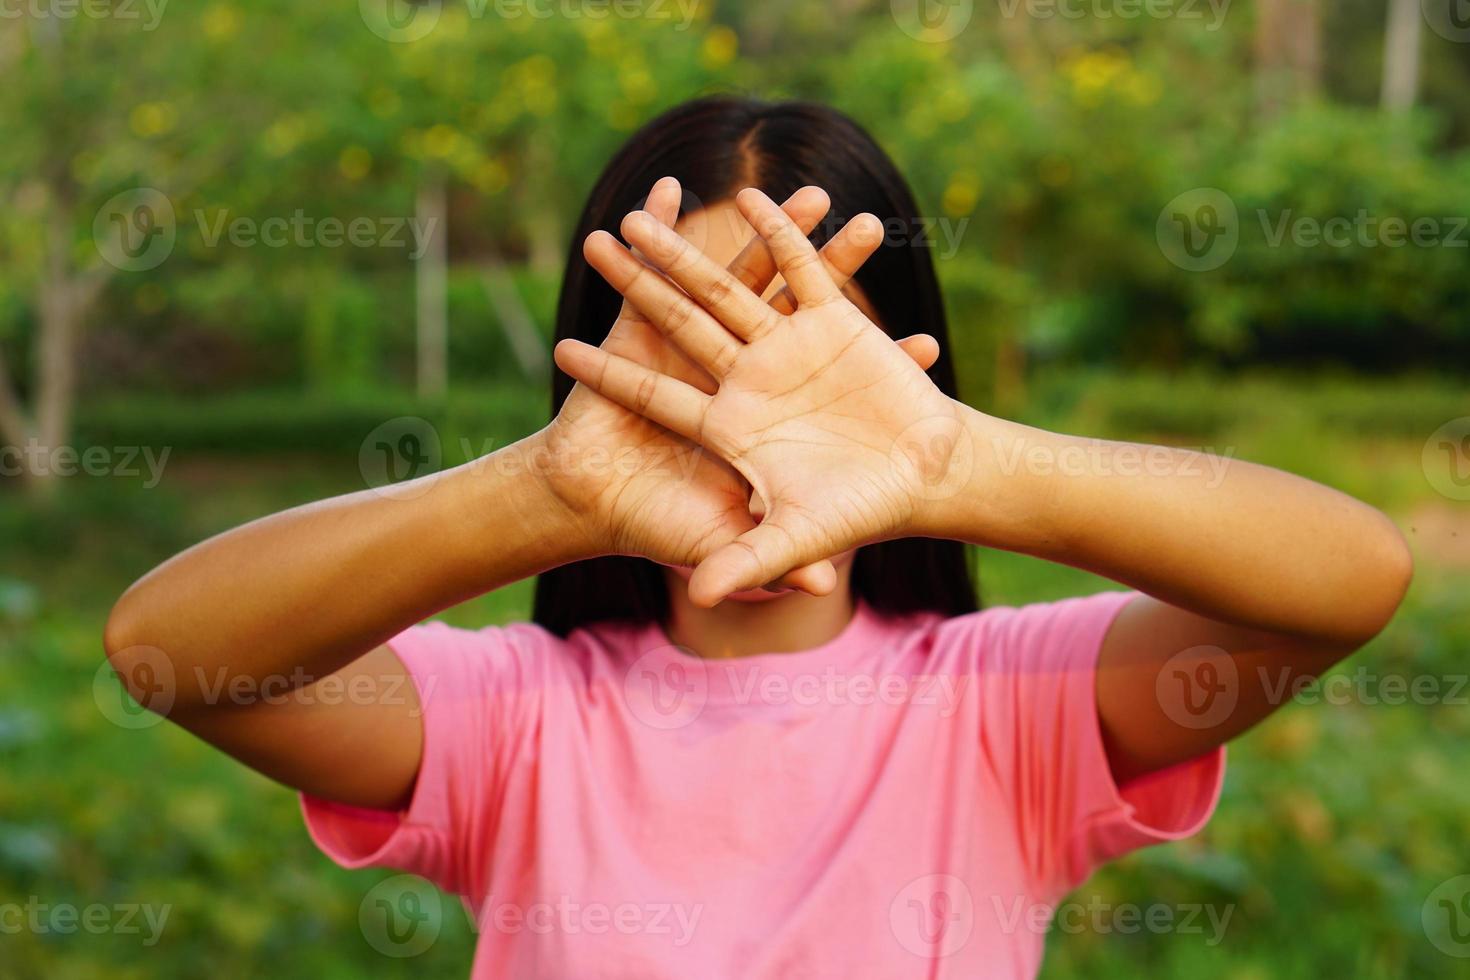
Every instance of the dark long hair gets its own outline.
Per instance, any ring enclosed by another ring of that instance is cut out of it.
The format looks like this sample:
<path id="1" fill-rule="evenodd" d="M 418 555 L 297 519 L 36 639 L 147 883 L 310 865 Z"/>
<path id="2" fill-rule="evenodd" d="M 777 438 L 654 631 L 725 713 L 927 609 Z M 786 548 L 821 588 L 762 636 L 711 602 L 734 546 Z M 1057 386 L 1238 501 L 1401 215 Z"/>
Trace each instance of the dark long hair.
<path id="1" fill-rule="evenodd" d="M 685 103 L 656 118 L 632 136 L 609 163 L 590 194 L 572 241 L 557 310 L 556 336 L 600 345 L 616 317 L 622 299 L 582 258 L 582 241 L 597 228 L 617 234 L 622 217 L 638 207 L 656 179 L 671 174 L 685 190 L 680 215 L 730 198 L 745 186 L 755 186 L 779 202 L 804 185 L 818 185 L 829 193 L 833 209 L 810 238 L 819 247 L 851 217 L 867 211 L 885 221 L 885 242 L 854 277 L 888 333 L 928 332 L 940 341 L 941 356 L 927 374 L 945 394 L 956 396 L 956 385 L 941 295 L 915 201 L 899 171 L 867 133 L 845 115 L 824 105 L 792 102 L 770 103 L 739 97 L 712 97 Z M 664 621 L 669 609 L 666 579 L 660 566 L 639 557 L 609 556 L 574 563 L 542 573 L 536 586 L 533 619 L 562 637 L 581 626 L 604 620 Z M 977 609 L 977 597 L 962 543 L 947 540 L 907 538 L 864 546 L 855 555 L 852 592 L 882 614 L 928 611 L 954 616 Z M 555 372 L 551 413 L 557 413 L 573 386 L 572 378 Z"/>

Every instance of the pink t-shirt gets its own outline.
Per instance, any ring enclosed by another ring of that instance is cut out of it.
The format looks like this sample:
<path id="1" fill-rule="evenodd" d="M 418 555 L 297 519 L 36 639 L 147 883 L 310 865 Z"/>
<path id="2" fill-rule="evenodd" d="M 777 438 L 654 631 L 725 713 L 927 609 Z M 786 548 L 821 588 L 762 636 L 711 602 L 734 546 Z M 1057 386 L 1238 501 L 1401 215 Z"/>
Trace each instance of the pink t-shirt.
<path id="1" fill-rule="evenodd" d="M 465 631 L 434 623 L 409 629 L 390 643 L 416 681 L 425 710 L 425 753 L 413 799 L 404 814 L 364 810 L 306 798 L 310 834 L 330 858 L 347 867 L 388 866 L 419 875 L 462 899 L 479 933 L 472 978 L 530 978 L 953 978 L 1032 977 L 1040 967 L 1048 912 L 1100 864 L 1141 846 L 1191 835 L 1209 818 L 1221 789 L 1223 750 L 1117 788 L 1109 773 L 1096 715 L 1093 671 L 1103 635 L 1132 593 L 1113 592 L 1055 603 L 989 610 L 961 617 L 882 618 L 863 605 L 838 638 L 809 651 L 706 662 L 674 647 L 659 627 L 601 625 L 561 640 L 532 625 Z M 399 942 L 424 904 L 420 895 L 386 941 Z"/>

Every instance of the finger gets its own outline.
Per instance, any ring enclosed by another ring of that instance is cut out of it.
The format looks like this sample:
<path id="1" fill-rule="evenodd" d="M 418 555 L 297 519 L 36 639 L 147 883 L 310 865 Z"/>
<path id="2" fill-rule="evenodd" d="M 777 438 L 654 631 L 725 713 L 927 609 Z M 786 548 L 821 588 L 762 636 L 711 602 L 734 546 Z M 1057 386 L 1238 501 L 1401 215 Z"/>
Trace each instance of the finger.
<path id="1" fill-rule="evenodd" d="M 760 330 L 769 329 L 769 322 L 779 317 L 767 304 L 742 283 L 676 232 L 661 226 L 645 214 L 634 212 L 625 218 L 622 227 L 624 237 L 641 251 L 655 267 L 663 272 L 723 325 L 722 332 L 745 338 Z"/>
<path id="2" fill-rule="evenodd" d="M 940 354 L 940 348 L 937 340 L 929 334 L 920 333 L 898 340 L 897 344 L 921 369 L 927 371 L 937 362 Z"/>
<path id="3" fill-rule="evenodd" d="M 708 608 L 714 606 L 732 593 L 757 587 L 778 578 L 788 569 L 818 557 L 799 544 L 796 537 L 782 525 L 778 514 L 773 513 L 759 524 L 705 558 L 695 569 L 689 581 L 689 596 L 696 605 Z M 835 573 L 831 582 L 814 583 L 823 590 L 813 594 L 827 595 L 836 586 Z"/>
<path id="4" fill-rule="evenodd" d="M 774 587 L 798 590 L 814 596 L 821 596 L 829 594 L 835 589 L 837 580 L 835 568 L 827 558 L 794 570 L 784 575 L 774 583 Z"/>
<path id="5" fill-rule="evenodd" d="M 754 188 L 745 188 L 736 197 L 737 207 L 769 247 L 779 269 L 800 306 L 815 306 L 841 299 L 841 293 L 826 270 L 817 251 L 786 214 L 762 192 Z"/>
<path id="6" fill-rule="evenodd" d="M 643 263 L 606 232 L 598 231 L 588 236 L 584 244 L 584 255 L 589 263 L 676 346 L 717 379 L 723 377 L 740 350 L 738 341 L 711 316 L 660 274 Z M 645 215 L 646 222 L 683 241 L 682 237 Z"/>
<path id="7" fill-rule="evenodd" d="M 756 295 L 762 295 L 776 274 L 776 263 L 763 239 L 758 234 L 751 239 L 728 267 L 728 271 Z M 830 210 L 830 198 L 821 188 L 806 186 L 793 193 L 781 206 L 805 235 L 809 234 Z"/>
<path id="8" fill-rule="evenodd" d="M 667 227 L 673 227 L 678 219 L 682 196 L 681 188 L 678 180 L 671 176 L 664 176 L 654 184 L 642 208 Z"/>
<path id="9" fill-rule="evenodd" d="M 883 242 L 883 225 L 874 215 L 863 213 L 848 221 L 823 247 L 818 253 L 833 284 L 839 289 L 845 286 Z M 787 315 L 795 311 L 796 303 L 788 283 L 770 301 L 770 306 Z"/>
<path id="10" fill-rule="evenodd" d="M 683 382 L 659 373 L 630 360 L 578 341 L 568 339 L 560 342 L 554 349 L 554 359 L 559 368 L 576 380 L 626 408 L 696 442 L 710 396 Z"/>
<path id="11" fill-rule="evenodd" d="M 674 177 L 664 177 L 655 182 L 644 202 L 644 209 L 671 228 L 677 219 L 681 198 L 680 185 Z M 624 296 L 618 319 L 630 322 L 647 322 L 642 313 Z"/>

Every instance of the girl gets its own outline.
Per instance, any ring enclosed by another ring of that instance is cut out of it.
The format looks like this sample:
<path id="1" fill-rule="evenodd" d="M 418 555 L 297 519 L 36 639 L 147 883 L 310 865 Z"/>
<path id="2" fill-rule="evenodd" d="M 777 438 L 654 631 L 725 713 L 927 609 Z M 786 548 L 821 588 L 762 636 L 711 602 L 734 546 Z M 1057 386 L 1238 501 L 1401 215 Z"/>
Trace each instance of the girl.
<path id="1" fill-rule="evenodd" d="M 369 490 L 267 517 L 194 547 L 144 577 L 120 599 L 106 629 L 108 655 L 135 696 L 246 764 L 302 792 L 312 838 L 339 864 L 405 868 L 464 898 L 478 918 L 474 977 L 1029 977 L 1039 970 L 1047 915 L 1101 863 L 1141 846 L 1194 834 L 1213 810 L 1223 776 L 1223 744 L 1277 708 L 1282 677 L 1317 675 L 1378 632 L 1394 613 L 1412 572 L 1404 541 L 1385 516 L 1332 490 L 1274 470 L 1178 450 L 1078 439 L 990 417 L 956 401 L 941 302 L 913 200 L 891 162 L 855 124 L 825 107 L 712 98 L 675 109 L 636 134 L 599 179 L 582 218 L 558 308 L 558 366 L 554 419 L 544 430 L 478 461 L 383 493 Z M 1051 604 L 977 611 L 961 542 L 1027 553 L 1095 571 L 1129 588 Z M 419 621 L 469 597 L 539 573 L 533 624 L 469 631 Z M 219 698 L 287 677 L 293 697 Z M 312 697 L 327 682 L 355 697 Z"/>

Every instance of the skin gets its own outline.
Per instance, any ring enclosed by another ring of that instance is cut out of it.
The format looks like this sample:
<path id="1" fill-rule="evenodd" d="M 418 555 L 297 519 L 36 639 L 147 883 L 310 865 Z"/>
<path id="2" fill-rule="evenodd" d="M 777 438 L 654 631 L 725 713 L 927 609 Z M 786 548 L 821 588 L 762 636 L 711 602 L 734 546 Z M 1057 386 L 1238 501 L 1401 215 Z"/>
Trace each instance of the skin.
<path id="1" fill-rule="evenodd" d="M 745 477 L 767 504 L 763 521 L 705 559 L 689 579 L 689 601 L 702 608 L 792 567 L 872 541 L 908 536 L 952 538 L 1076 565 L 1148 593 L 1125 607 L 1103 642 L 1097 675 L 1098 712 L 1114 775 L 1121 781 L 1199 756 L 1254 724 L 1281 705 L 1268 694 L 1273 679 L 1316 675 L 1376 635 L 1396 611 L 1413 573 L 1405 539 L 1384 515 L 1352 498 L 1307 480 L 1247 462 L 1219 460 L 1219 476 L 1189 451 L 1153 448 L 1153 467 L 1124 466 L 1130 447 L 1041 431 L 980 413 L 944 395 L 838 287 L 800 230 L 763 193 L 749 188 L 737 195 L 736 206 L 766 243 L 798 304 L 790 315 L 772 310 L 685 239 L 636 211 L 623 222 L 622 233 L 667 278 L 637 273 L 630 255 L 608 234 L 593 235 L 586 252 L 600 272 L 718 383 L 712 393 L 573 340 L 557 346 L 557 363 L 577 380 L 718 454 Z M 1174 656 L 1201 646 L 1219 648 L 1241 676 L 1238 705 L 1215 724 L 1179 724 L 1155 685 Z M 1117 462 L 1056 470 L 1005 463 L 1038 453 L 1051 460 L 1100 458 Z M 858 216 L 859 233 L 879 233 L 877 218 Z"/>
<path id="2" fill-rule="evenodd" d="M 398 486 L 391 495 L 371 490 L 320 501 L 257 520 L 187 549 L 141 578 L 116 602 L 103 635 L 108 657 L 134 698 L 264 775 L 328 800 L 379 808 L 400 807 L 412 792 L 422 753 L 421 704 L 404 666 L 384 642 L 415 623 L 460 602 L 567 562 L 613 553 L 642 555 L 672 568 L 691 567 L 754 523 L 751 488 L 725 462 L 579 385 L 555 420 L 540 432 L 472 463 Z M 750 639 L 788 650 L 813 646 L 830 626 L 836 607 L 804 617 L 814 593 L 830 594 L 842 584 L 826 558 L 777 579 L 800 590 L 760 604 L 759 627 L 742 639 L 728 609 L 676 615 L 675 636 L 694 649 L 732 656 Z M 631 307 L 624 306 L 605 343 L 609 350 L 694 384 L 713 385 Z M 780 308 L 792 310 L 763 242 L 743 240 L 729 248 L 732 275 L 762 291 Z M 833 275 L 845 281 L 877 245 L 839 232 L 822 252 Z M 828 209 L 825 194 L 799 191 L 786 205 L 801 227 L 814 227 Z M 678 212 L 679 184 L 665 179 L 649 195 L 648 211 L 671 224 Z M 938 354 L 933 337 L 904 340 L 902 348 L 926 367 Z M 617 455 L 618 467 L 589 465 L 597 453 Z M 218 695 L 233 690 L 274 692 L 274 697 Z M 718 229 L 685 222 L 684 231 L 694 236 Z M 758 589 L 750 598 L 774 599 Z"/>
<path id="3" fill-rule="evenodd" d="M 252 767 L 292 787 L 347 804 L 400 807 L 411 793 L 422 752 L 421 705 L 386 639 L 450 605 L 562 563 L 610 553 L 640 554 L 669 567 L 672 638 L 703 656 L 809 649 L 834 637 L 853 615 L 848 583 L 853 548 L 906 534 L 950 537 L 1075 564 L 1145 591 L 1118 616 L 1099 657 L 1097 705 L 1114 774 L 1120 781 L 1196 756 L 1241 732 L 1279 706 L 1254 679 L 1257 665 L 1309 676 L 1325 669 L 1383 628 L 1403 595 L 1412 569 L 1403 539 L 1383 515 L 1334 491 L 1278 471 L 1231 460 L 1217 486 L 1179 453 L 1164 474 L 1085 473 L 1059 477 L 1001 465 L 1013 449 L 1118 446 L 1035 430 L 981 414 L 942 395 L 921 371 L 938 353 L 931 337 L 894 342 L 873 324 L 859 294 L 841 286 L 880 241 L 872 216 L 856 219 L 818 255 L 802 234 L 827 210 L 824 193 L 805 188 L 781 207 L 749 190 L 670 229 L 679 190 L 666 178 L 623 229 L 641 258 L 605 234 L 590 236 L 585 255 L 629 301 L 601 348 L 564 341 L 557 363 L 580 382 L 557 419 L 542 431 L 483 459 L 409 484 L 412 499 L 369 491 L 311 504 L 245 525 L 192 548 L 145 576 L 121 597 L 106 627 L 107 654 L 134 697 Z M 1214 726 L 1185 728 L 1171 720 L 1155 693 L 1160 670 L 1178 652 L 1201 644 L 1223 648 L 1245 678 L 1235 710 Z M 247 681 L 306 676 L 290 697 L 267 700 L 210 698 L 221 676 Z M 630 451 L 631 472 L 568 464 L 593 448 Z M 689 481 L 653 449 L 688 453 L 705 447 Z M 375 697 L 311 697 L 329 681 L 381 693 Z M 149 685 L 164 662 L 174 683 Z M 773 596 L 760 586 L 777 582 L 796 590 Z M 778 268 L 790 291 L 770 284 Z"/>

